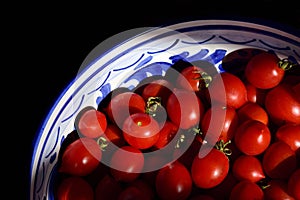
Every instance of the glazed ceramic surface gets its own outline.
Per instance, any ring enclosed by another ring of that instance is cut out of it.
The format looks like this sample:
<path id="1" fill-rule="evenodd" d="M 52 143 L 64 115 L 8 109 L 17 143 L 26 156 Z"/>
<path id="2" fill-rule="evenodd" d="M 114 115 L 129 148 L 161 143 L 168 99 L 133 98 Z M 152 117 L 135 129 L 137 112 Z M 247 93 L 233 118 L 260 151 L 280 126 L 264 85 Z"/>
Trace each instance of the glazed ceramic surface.
<path id="1" fill-rule="evenodd" d="M 235 50 L 242 48 L 259 48 L 276 52 L 281 57 L 287 57 L 299 63 L 300 55 L 300 38 L 296 36 L 278 29 L 248 22 L 221 20 L 198 20 L 194 21 L 184 22 L 164 27 L 154 28 L 138 34 L 113 47 L 104 53 L 100 55 L 84 69 L 79 72 L 78 75 L 61 94 L 47 116 L 36 138 L 34 151 L 32 156 L 31 173 L 31 183 L 30 196 L 31 200 L 48 199 L 53 199 L 52 188 L 53 177 L 55 173 L 58 155 L 62 142 L 71 131 L 74 130 L 74 118 L 81 109 L 87 106 L 92 106 L 96 108 L 99 102 L 110 92 L 116 88 L 121 87 L 134 88 L 139 82 L 147 77 L 154 75 L 163 75 L 170 66 L 179 59 L 183 58 L 190 62 L 201 60 L 208 61 L 214 65 L 219 72 L 223 70 L 221 61 L 226 55 Z"/>

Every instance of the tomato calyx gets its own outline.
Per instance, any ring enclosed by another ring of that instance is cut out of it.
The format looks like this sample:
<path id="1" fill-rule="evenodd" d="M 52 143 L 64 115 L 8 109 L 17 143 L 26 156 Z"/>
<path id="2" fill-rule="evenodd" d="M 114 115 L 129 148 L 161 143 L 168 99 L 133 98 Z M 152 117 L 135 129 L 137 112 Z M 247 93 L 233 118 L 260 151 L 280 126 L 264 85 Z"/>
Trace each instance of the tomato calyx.
<path id="1" fill-rule="evenodd" d="M 145 112 L 151 116 L 154 117 L 157 115 L 158 110 L 162 107 L 161 102 L 161 97 L 150 97 L 147 99 L 146 106 L 146 110 Z"/>
<path id="2" fill-rule="evenodd" d="M 296 66 L 300 66 L 298 65 L 297 64 L 292 62 L 287 58 L 282 58 L 284 59 L 279 60 L 278 65 L 281 69 L 285 70 L 285 71 L 290 69 Z"/>
<path id="3" fill-rule="evenodd" d="M 211 76 L 207 73 L 202 71 L 196 70 L 195 70 L 191 73 L 199 74 L 199 76 L 195 78 L 192 79 L 196 80 L 200 80 L 199 81 L 198 89 L 201 90 L 209 87 L 209 86 L 212 81 L 212 76 Z"/>
<path id="4" fill-rule="evenodd" d="M 231 143 L 231 140 L 230 140 L 226 142 L 225 142 L 222 140 L 221 140 L 217 142 L 214 147 L 222 152 L 227 156 L 230 156 L 232 154 L 232 150 L 231 149 L 226 147 L 227 145 Z"/>
<path id="5" fill-rule="evenodd" d="M 97 139 L 97 142 L 101 150 L 101 151 L 105 151 L 109 143 L 108 142 L 106 138 L 101 136 Z"/>

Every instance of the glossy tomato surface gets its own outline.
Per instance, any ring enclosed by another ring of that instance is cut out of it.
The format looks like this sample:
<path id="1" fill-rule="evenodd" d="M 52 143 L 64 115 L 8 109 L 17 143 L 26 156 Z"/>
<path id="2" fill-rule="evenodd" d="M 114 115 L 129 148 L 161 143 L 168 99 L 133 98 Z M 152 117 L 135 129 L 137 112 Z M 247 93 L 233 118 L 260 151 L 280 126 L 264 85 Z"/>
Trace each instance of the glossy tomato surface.
<path id="1" fill-rule="evenodd" d="M 297 151 L 300 147 L 300 124 L 297 124 L 289 123 L 283 125 L 278 128 L 275 134 L 275 137 L 279 140 L 281 140 L 285 142 L 290 146 L 292 150 Z"/>
<path id="2" fill-rule="evenodd" d="M 299 198 L 300 200 L 300 170 L 298 167 L 298 169 L 294 171 L 291 175 L 288 180 L 288 191 L 290 195 L 294 197 L 294 198 L 298 200 Z"/>
<path id="3" fill-rule="evenodd" d="M 250 199 L 260 200 L 264 200 L 264 194 L 262 188 L 260 188 L 260 186 L 255 183 L 250 181 L 245 180 L 237 183 L 233 188 L 231 192 L 229 200 L 239 200 Z"/>

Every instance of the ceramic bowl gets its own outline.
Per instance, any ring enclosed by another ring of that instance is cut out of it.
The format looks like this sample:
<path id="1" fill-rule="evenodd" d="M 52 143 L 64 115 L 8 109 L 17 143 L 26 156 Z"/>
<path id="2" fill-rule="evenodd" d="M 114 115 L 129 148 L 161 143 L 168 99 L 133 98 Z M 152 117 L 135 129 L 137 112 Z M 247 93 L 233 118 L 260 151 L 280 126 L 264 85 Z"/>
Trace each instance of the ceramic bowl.
<path id="1" fill-rule="evenodd" d="M 137 29 L 132 31 L 121 33 L 105 41 L 94 49 L 85 61 L 85 66 L 78 70 L 78 74 L 70 84 L 63 91 L 49 112 L 36 136 L 31 166 L 30 195 L 30 200 L 42 200 L 54 199 L 53 192 L 53 177 L 56 173 L 58 157 L 62 143 L 69 133 L 74 130 L 74 120 L 80 110 L 88 106 L 96 107 L 111 91 L 119 87 L 133 88 L 146 78 L 155 75 L 164 75 L 167 69 L 180 58 L 192 62 L 201 60 L 211 62 L 218 72 L 224 71 L 221 60 L 228 54 L 238 49 L 245 48 L 255 48 L 274 51 L 281 57 L 288 57 L 299 63 L 300 57 L 300 37 L 275 27 L 244 21 L 222 20 L 196 20 L 147 29 Z M 123 40 L 103 51 L 104 47 L 119 40 Z"/>

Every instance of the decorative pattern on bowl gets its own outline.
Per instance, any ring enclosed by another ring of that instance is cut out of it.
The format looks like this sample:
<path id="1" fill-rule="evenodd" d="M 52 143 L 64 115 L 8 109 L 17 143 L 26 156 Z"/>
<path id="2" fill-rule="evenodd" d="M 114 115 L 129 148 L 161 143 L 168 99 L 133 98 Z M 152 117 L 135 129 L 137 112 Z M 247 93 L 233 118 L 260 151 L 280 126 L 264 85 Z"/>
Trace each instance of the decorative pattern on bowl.
<path id="1" fill-rule="evenodd" d="M 149 31 L 140 34 L 125 41 L 99 57 L 97 60 L 80 72 L 74 80 L 62 93 L 50 111 L 36 137 L 34 152 L 32 159 L 31 172 L 31 185 L 30 196 L 31 200 L 45 199 L 54 199 L 52 192 L 52 178 L 56 170 L 56 163 L 61 145 L 67 134 L 74 130 L 74 118 L 81 109 L 87 106 L 97 107 L 98 103 L 110 92 L 114 89 L 121 86 L 132 89 L 142 80 L 147 77 L 154 75 L 163 75 L 170 66 L 179 59 L 184 59 L 190 62 L 201 60 L 208 61 L 214 65 L 219 72 L 223 71 L 221 60 L 229 53 L 237 49 L 253 47 L 274 51 L 280 56 L 289 56 L 289 58 L 299 63 L 300 55 L 300 38 L 277 29 L 247 22 L 220 20 L 199 20 L 171 25 L 163 28 L 154 28 Z"/>

